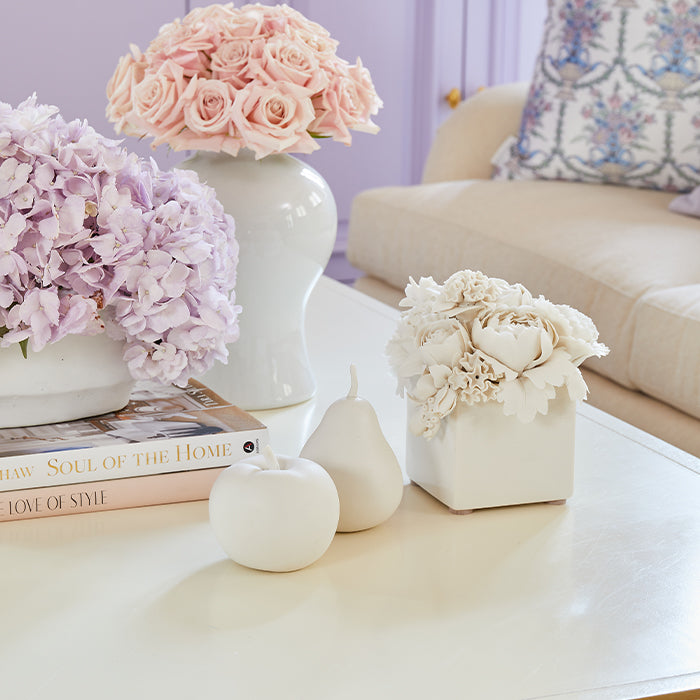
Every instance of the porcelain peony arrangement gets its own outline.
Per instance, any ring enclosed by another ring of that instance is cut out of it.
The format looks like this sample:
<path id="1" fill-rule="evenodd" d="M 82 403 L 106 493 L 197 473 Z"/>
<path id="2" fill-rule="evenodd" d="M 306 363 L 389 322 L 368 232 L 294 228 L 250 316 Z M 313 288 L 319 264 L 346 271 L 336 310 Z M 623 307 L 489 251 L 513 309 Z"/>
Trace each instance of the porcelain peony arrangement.
<path id="1" fill-rule="evenodd" d="M 191 374 L 199 374 L 227 356 L 226 343 L 238 338 L 237 308 L 233 295 L 238 250 L 233 219 L 224 213 L 212 189 L 201 184 L 194 173 L 177 170 L 162 172 L 154 162 L 141 160 L 81 121 L 65 122 L 56 108 L 37 104 L 34 96 L 15 109 L 0 102 L 0 347 L 19 344 L 26 353 L 28 343 L 35 352 L 69 334 L 92 335 L 106 331 L 112 338 L 125 340 L 124 358 L 134 378 L 183 383 Z"/>
<path id="2" fill-rule="evenodd" d="M 257 4 L 234 8 L 232 4 L 195 8 L 181 20 L 165 25 L 143 54 L 133 45 L 130 53 L 121 58 L 106 90 L 109 101 L 107 115 L 119 133 L 153 137 L 153 147 L 166 143 L 175 150 L 206 150 L 236 155 L 240 148 L 251 149 L 258 159 L 272 153 L 309 153 L 318 148 L 315 138 L 330 138 L 350 145 L 352 130 L 374 133 L 379 129 L 370 119 L 382 105 L 369 74 L 359 59 L 354 66 L 336 56 L 337 41 L 322 27 L 285 5 L 270 7 Z"/>
<path id="3" fill-rule="evenodd" d="M 607 355 L 608 349 L 598 341 L 597 329 L 588 317 L 571 307 L 554 304 L 542 297 L 534 297 L 520 284 L 510 284 L 501 279 L 488 277 L 482 273 L 466 270 L 453 274 L 442 286 L 429 277 L 409 282 L 401 306 L 407 307 L 387 348 L 390 363 L 399 380 L 399 391 L 421 406 L 409 428 L 416 435 L 432 438 L 439 429 L 441 420 L 450 414 L 460 402 L 471 405 L 489 401 L 501 402 L 505 415 L 515 415 L 523 422 L 531 422 L 538 413 L 545 414 L 558 389 L 565 386 L 571 400 L 583 400 L 587 394 L 587 388 L 578 366 L 588 357 Z"/>

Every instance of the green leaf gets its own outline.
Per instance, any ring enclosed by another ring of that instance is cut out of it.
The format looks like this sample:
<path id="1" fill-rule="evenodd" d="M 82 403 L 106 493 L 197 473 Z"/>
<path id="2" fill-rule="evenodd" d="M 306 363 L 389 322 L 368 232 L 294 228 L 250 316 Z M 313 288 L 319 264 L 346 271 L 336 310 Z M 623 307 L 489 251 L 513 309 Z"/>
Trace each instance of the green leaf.
<path id="1" fill-rule="evenodd" d="M 20 347 L 23 356 L 26 360 L 28 357 L 27 351 L 28 345 L 28 338 L 18 343 Z M 0 326 L 0 339 L 10 330 L 6 326 Z"/>

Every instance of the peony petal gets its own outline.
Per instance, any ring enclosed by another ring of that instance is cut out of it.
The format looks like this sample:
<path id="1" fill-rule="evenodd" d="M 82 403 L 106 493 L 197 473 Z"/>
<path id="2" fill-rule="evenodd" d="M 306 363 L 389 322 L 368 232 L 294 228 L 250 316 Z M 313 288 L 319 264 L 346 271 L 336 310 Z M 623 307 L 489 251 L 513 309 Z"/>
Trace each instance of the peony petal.
<path id="1" fill-rule="evenodd" d="M 532 326 L 498 326 L 494 328 L 488 325 L 484 328 L 478 320 L 472 326 L 472 340 L 477 347 L 506 365 L 519 374 L 542 353 L 541 338 L 544 334 L 539 328 Z"/>
<path id="2" fill-rule="evenodd" d="M 497 399 L 502 402 L 505 415 L 515 415 L 521 422 L 526 423 L 532 422 L 538 413 L 547 414 L 549 400 L 554 397 L 555 390 L 545 391 L 538 389 L 527 377 L 521 377 L 512 382 L 507 382 L 502 385 Z"/>
<path id="3" fill-rule="evenodd" d="M 421 376 L 418 380 L 413 390 L 410 394 L 411 398 L 422 403 L 435 394 L 437 390 L 432 376 L 428 373 Z"/>
<path id="4" fill-rule="evenodd" d="M 565 384 L 571 376 L 579 373 L 576 367 L 572 364 L 571 359 L 567 351 L 562 348 L 557 348 L 546 362 L 523 373 L 538 389 L 543 389 L 547 386 L 559 387 Z"/>
<path id="5" fill-rule="evenodd" d="M 434 384 L 437 388 L 441 388 L 446 385 L 452 372 L 451 366 L 443 365 L 433 365 L 428 368 L 429 372 Z"/>

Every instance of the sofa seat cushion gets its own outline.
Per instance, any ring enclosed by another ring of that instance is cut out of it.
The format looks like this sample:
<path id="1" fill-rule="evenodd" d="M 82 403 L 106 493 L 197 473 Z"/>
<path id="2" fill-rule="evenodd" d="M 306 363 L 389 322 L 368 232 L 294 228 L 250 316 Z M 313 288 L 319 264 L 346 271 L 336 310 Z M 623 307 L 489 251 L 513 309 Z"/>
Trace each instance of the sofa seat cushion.
<path id="1" fill-rule="evenodd" d="M 637 306 L 646 298 L 657 301 L 652 305 L 655 314 L 665 307 L 658 302 L 658 293 L 700 283 L 700 220 L 668 211 L 673 194 L 618 186 L 552 181 L 502 181 L 469 180 L 367 190 L 356 197 L 351 214 L 348 248 L 349 261 L 367 274 L 402 290 L 410 277 L 432 276 L 440 282 L 459 269 L 469 268 L 525 285 L 534 294 L 541 294 L 556 303 L 570 304 L 592 318 L 600 331 L 600 339 L 612 348 L 609 356 L 589 362 L 592 369 L 631 389 L 641 389 L 676 406 L 675 397 L 684 395 L 689 375 L 697 378 L 698 366 L 691 352 L 677 358 L 678 367 L 673 376 L 663 371 L 653 384 L 640 375 L 655 362 L 666 342 L 661 334 L 653 343 L 648 336 L 654 326 Z M 644 324 L 644 333 L 634 327 L 636 323 Z M 692 410 L 686 400 L 682 410 Z M 665 348 L 675 356 L 676 348 Z"/>
<path id="2" fill-rule="evenodd" d="M 696 284 L 650 292 L 638 301 L 634 313 L 634 335 L 631 346 L 630 375 L 633 382 L 643 392 L 673 404 L 690 414 L 700 418 L 700 284 Z"/>

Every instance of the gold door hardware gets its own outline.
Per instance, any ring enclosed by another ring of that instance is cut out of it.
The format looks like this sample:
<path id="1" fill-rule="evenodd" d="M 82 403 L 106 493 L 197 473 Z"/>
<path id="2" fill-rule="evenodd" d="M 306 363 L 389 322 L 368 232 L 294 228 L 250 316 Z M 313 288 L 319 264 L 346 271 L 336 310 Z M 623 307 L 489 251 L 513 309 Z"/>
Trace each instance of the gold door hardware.
<path id="1" fill-rule="evenodd" d="M 445 97 L 445 98 L 449 105 L 452 109 L 456 108 L 461 101 L 462 97 L 460 89 L 454 86 L 450 91 Z"/>

